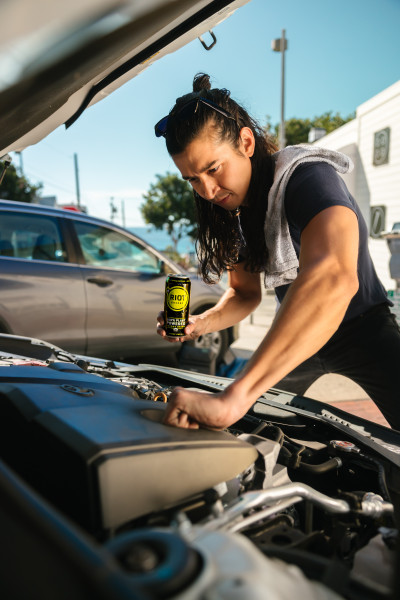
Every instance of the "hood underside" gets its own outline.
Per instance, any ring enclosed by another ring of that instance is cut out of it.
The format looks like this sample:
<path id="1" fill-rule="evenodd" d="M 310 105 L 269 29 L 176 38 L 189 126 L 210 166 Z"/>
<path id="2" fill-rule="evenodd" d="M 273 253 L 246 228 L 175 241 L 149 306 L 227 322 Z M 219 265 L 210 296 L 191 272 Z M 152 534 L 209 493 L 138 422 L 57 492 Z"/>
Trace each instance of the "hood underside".
<path id="1" fill-rule="evenodd" d="M 40 4 L 26 0 L 5 1 L 0 8 L 0 133 L 0 158 L 11 151 L 19 151 L 41 140 L 60 125 L 71 126 L 87 107 L 97 102 L 138 74 L 159 58 L 177 49 L 210 30 L 249 0 L 87 0 L 83 3 L 75 0 L 66 3 L 61 0 L 41 0 Z"/>

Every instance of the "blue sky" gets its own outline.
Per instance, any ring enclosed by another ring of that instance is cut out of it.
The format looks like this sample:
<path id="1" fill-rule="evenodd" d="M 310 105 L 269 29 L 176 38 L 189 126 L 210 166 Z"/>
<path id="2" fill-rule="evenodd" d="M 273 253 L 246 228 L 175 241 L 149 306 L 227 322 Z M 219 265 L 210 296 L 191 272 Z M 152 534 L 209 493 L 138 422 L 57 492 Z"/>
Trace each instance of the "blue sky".
<path id="1" fill-rule="evenodd" d="M 319 0 L 252 0 L 213 30 L 218 40 L 215 47 L 207 53 L 197 39 L 180 50 L 159 60 L 137 77 L 102 101 L 87 110 L 69 130 L 61 127 L 39 143 L 22 152 L 23 170 L 30 181 L 43 183 L 42 195 L 56 195 L 59 203 L 76 203 L 74 153 L 78 155 L 81 202 L 88 207 L 88 213 L 110 219 L 110 197 L 118 208 L 116 222 L 122 223 L 121 207 L 124 203 L 127 227 L 143 225 L 139 209 L 142 197 L 157 173 L 176 172 L 176 168 L 166 152 L 163 140 L 154 137 L 154 124 L 169 111 L 178 96 L 190 91 L 194 74 L 200 71 L 210 74 L 214 86 L 229 88 L 235 99 L 244 104 L 251 114 L 263 123 L 268 115 L 274 125 L 280 120 L 281 55 L 271 50 L 271 39 L 279 37 L 285 28 L 289 46 L 286 55 L 286 72 L 285 117 L 311 118 L 330 110 L 347 116 L 361 104 L 400 79 L 399 59 L 400 55 L 400 0 L 336 0 L 330 3 Z M 14 164 L 19 166 L 19 158 L 15 155 Z"/>

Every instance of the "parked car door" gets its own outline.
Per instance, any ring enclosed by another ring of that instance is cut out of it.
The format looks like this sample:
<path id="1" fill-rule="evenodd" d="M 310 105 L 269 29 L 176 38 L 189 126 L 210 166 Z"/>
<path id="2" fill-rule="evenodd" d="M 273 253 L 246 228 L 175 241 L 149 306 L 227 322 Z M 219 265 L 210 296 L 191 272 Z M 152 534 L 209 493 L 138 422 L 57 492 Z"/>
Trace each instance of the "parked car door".
<path id="1" fill-rule="evenodd" d="M 4 209 L 1 214 L 0 225 L 0 329 L 20 335 L 38 337 L 60 346 L 67 350 L 74 349 L 75 352 L 86 352 L 86 336 L 85 332 L 86 312 L 85 290 L 79 265 L 68 262 L 68 246 L 65 242 L 61 221 L 53 216 Z"/>
<path id="2" fill-rule="evenodd" d="M 88 307 L 87 327 L 88 345 L 88 354 L 117 358 L 137 354 L 153 353 L 160 347 L 163 352 L 167 350 L 165 342 L 156 334 L 156 316 L 162 307 L 165 282 L 163 264 L 158 255 L 145 246 L 120 232 L 102 225 L 97 225 L 74 219 L 74 225 L 85 263 L 82 269 Z"/>

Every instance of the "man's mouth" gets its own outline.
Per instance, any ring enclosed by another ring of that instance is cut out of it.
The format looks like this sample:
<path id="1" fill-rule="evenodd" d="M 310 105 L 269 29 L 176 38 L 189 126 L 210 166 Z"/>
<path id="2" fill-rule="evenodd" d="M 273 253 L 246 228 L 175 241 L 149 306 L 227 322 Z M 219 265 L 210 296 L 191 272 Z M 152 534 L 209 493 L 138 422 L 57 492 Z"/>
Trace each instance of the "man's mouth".
<path id="1" fill-rule="evenodd" d="M 215 198 L 214 201 L 217 204 L 223 204 L 229 199 L 231 194 L 229 193 L 219 198 Z"/>

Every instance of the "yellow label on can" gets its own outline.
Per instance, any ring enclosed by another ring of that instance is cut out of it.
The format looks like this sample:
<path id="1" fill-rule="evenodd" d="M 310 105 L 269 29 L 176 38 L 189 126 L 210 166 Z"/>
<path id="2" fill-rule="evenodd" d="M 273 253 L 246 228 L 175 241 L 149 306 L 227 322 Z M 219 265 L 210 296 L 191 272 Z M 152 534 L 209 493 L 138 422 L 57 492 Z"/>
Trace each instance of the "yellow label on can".
<path id="1" fill-rule="evenodd" d="M 185 309 L 188 304 L 189 300 L 189 294 L 187 290 L 181 287 L 172 287 L 168 292 L 166 300 L 167 305 L 171 310 L 176 311 L 181 311 Z"/>

